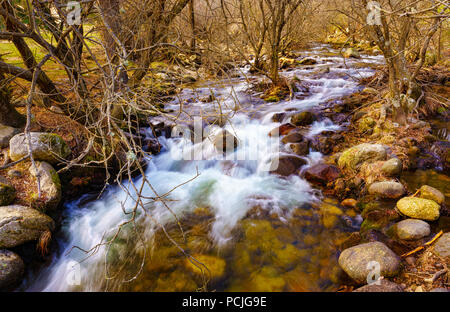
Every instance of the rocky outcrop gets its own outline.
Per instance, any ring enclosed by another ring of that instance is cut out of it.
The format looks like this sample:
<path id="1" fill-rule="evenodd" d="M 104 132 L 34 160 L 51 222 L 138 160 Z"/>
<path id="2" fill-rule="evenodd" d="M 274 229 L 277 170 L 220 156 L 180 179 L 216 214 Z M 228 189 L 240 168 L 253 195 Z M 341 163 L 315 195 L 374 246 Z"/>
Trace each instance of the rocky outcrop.
<path id="1" fill-rule="evenodd" d="M 408 217 L 416 219 L 420 219 L 430 221 L 434 221 L 438 219 L 440 215 L 440 206 L 435 202 L 431 200 L 427 199 L 412 197 L 404 197 L 398 201 L 396 206 L 399 211 L 404 215 Z"/>
<path id="2" fill-rule="evenodd" d="M 413 219 L 408 219 L 401 221 L 395 225 L 396 234 L 399 239 L 406 240 L 415 240 L 423 238 L 430 235 L 431 231 L 430 226 L 428 223 L 421 220 Z"/>
<path id="3" fill-rule="evenodd" d="M 385 160 L 387 155 L 385 147 L 379 144 L 374 144 L 364 143 L 348 149 L 343 152 L 338 161 L 338 164 L 341 169 L 346 169 L 355 170 L 359 168 L 363 163 L 368 162 L 372 162 L 380 160 Z"/>
<path id="4" fill-rule="evenodd" d="M 405 194 L 406 190 L 402 184 L 394 181 L 385 181 L 381 182 L 376 182 L 370 185 L 368 189 L 369 194 L 378 196 L 382 198 L 389 198 L 394 199 L 399 198 Z"/>
<path id="5" fill-rule="evenodd" d="M 367 282 L 367 279 L 372 269 L 369 264 L 371 262 L 378 262 L 381 276 L 388 277 L 394 276 L 398 273 L 400 266 L 400 258 L 390 249 L 384 244 L 380 242 L 371 242 L 352 247 L 344 250 L 339 257 L 339 264 L 344 271 L 353 279 L 358 283 L 362 284 Z"/>
<path id="6" fill-rule="evenodd" d="M 0 291 L 6 291 L 11 290 L 11 288 L 18 284 L 24 272 L 24 264 L 22 260 L 18 255 L 11 251 L 3 249 L 0 249 Z"/>
<path id="7" fill-rule="evenodd" d="M 31 165 L 29 169 L 31 175 L 35 177 L 39 174 L 40 180 L 40 186 L 45 210 L 53 210 L 58 207 L 59 203 L 60 203 L 62 194 L 61 189 L 61 183 L 58 174 L 54 168 L 49 164 L 45 162 L 36 162 L 36 169 Z"/>
<path id="8" fill-rule="evenodd" d="M 0 207 L 0 248 L 9 248 L 18 246 L 29 241 L 38 240 L 42 233 L 48 230 L 52 230 L 54 227 L 54 222 L 51 218 L 37 210 L 23 206 L 17 205 L 13 205 L 9 206 Z"/>
<path id="9" fill-rule="evenodd" d="M 59 135 L 50 133 L 33 132 L 30 133 L 31 139 L 31 148 L 33 156 L 36 160 L 45 161 L 54 164 L 58 163 L 62 157 L 63 160 L 71 154 L 71 149 Z M 28 141 L 24 133 L 14 136 L 10 141 L 10 157 L 14 162 L 28 155 Z"/>

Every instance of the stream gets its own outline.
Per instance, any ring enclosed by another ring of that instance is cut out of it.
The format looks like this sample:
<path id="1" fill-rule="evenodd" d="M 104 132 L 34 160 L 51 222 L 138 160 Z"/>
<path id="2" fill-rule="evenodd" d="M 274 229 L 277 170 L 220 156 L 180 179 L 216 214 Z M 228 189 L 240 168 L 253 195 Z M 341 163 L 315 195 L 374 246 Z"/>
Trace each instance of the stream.
<path id="1" fill-rule="evenodd" d="M 199 289 L 213 291 L 333 291 L 339 283 L 339 271 L 337 263 L 337 244 L 358 228 L 362 218 L 351 209 L 340 207 L 336 199 L 324 197 L 321 192 L 297 175 L 282 177 L 268 173 L 265 168 L 275 155 L 291 152 L 275 137 L 267 136 L 271 130 L 288 121 L 292 114 L 307 110 L 319 111 L 327 108 L 327 103 L 360 90 L 357 80 L 373 74 L 372 66 L 384 62 L 381 56 L 362 55 L 362 59 L 343 59 L 337 51 L 326 45 L 319 45 L 307 51 L 300 51 L 301 56 L 316 59 L 317 65 L 301 66 L 280 72 L 283 77 L 296 76 L 309 87 L 309 92 L 300 92 L 291 100 L 269 103 L 263 102 L 257 93 L 248 91 L 249 85 L 263 78 L 249 73 L 245 66 L 228 79 L 200 84 L 184 90 L 165 107 L 177 116 L 181 100 L 184 108 L 178 119 L 188 124 L 193 122 L 194 118 L 213 119 L 220 114 L 227 116 L 223 126 L 239 140 L 238 148 L 225 159 L 220 157 L 209 140 L 195 144 L 187 137 L 160 137 L 162 152 L 148 160 L 146 178 L 152 186 L 145 185 L 142 192 L 148 199 L 143 199 L 145 208 L 151 215 L 140 210 L 136 217 L 136 227 L 129 223 L 123 227 L 110 246 L 99 245 L 87 255 L 85 251 L 113 237 L 121 224 L 131 218 L 131 212 L 136 203 L 136 194 L 119 186 L 111 186 L 95 201 L 88 194 L 65 204 L 61 234 L 58 239 L 59 251 L 54 255 L 50 265 L 40 270 L 28 283 L 28 291 L 194 291 Z M 308 136 L 314 137 L 324 131 L 345 131 L 345 124 L 338 125 L 326 118 L 321 118 L 310 125 Z M 311 149 L 304 168 L 321 162 L 323 155 Z M 183 156 L 200 147 L 203 149 L 203 160 L 188 160 Z M 132 183 L 139 189 L 145 180 L 138 176 Z M 196 259 L 189 261 L 173 241 Z M 207 103 L 200 99 L 214 93 L 214 101 Z M 272 116 L 284 112 L 281 122 L 274 122 Z M 150 198 L 164 195 L 164 201 L 154 201 Z M 183 229 L 182 233 L 173 215 L 178 218 Z M 144 134 L 150 138 L 153 132 L 149 129 Z M 212 126 L 210 131 L 217 131 L 220 127 Z M 164 225 L 165 233 L 156 225 Z M 237 155 L 252 155 L 246 158 Z"/>

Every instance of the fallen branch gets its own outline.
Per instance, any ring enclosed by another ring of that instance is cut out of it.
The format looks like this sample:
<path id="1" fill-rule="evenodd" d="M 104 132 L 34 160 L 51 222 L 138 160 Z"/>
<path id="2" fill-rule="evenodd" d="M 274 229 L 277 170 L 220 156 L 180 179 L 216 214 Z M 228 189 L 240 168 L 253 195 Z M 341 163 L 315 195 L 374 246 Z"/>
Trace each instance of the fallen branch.
<path id="1" fill-rule="evenodd" d="M 443 232 L 442 230 L 437 234 L 436 234 L 434 238 L 428 242 L 421 246 L 420 246 L 413 250 L 409 252 L 402 255 L 400 256 L 403 258 L 407 257 L 420 251 L 424 249 L 428 246 L 435 242 L 441 235 L 442 237 Z"/>

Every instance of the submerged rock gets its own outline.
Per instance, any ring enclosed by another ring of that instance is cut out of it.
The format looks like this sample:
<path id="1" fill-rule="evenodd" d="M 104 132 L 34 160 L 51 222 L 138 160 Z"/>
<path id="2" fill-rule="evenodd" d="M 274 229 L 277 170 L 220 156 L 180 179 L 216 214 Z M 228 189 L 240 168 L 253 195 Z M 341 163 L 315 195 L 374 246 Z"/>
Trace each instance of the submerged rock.
<path id="1" fill-rule="evenodd" d="M 398 273 L 400 266 L 400 258 L 390 249 L 384 244 L 380 242 L 371 242 L 352 247 L 344 250 L 339 257 L 339 264 L 344 271 L 353 279 L 360 284 L 366 283 L 372 269 L 369 263 L 373 261 L 377 262 L 380 266 L 380 272 L 381 276 L 388 277 L 394 276 Z"/>
<path id="2" fill-rule="evenodd" d="M 398 238 L 405 240 L 415 240 L 423 238 L 430 235 L 431 231 L 430 226 L 428 223 L 421 220 L 413 219 L 408 219 L 398 222 L 395 227 Z"/>
<path id="3" fill-rule="evenodd" d="M 3 206 L 8 205 L 14 201 L 16 194 L 15 188 L 10 184 L 8 180 L 0 176 L 0 206 Z"/>
<path id="4" fill-rule="evenodd" d="M 9 248 L 21 245 L 26 242 L 39 239 L 42 233 L 48 230 L 53 230 L 54 226 L 54 222 L 51 218 L 37 210 L 23 206 L 17 205 L 12 205 L 10 206 L 6 206 L 0 207 L 0 248 Z"/>
<path id="5" fill-rule="evenodd" d="M 24 272 L 24 264 L 22 260 L 18 255 L 11 251 L 2 249 L 4 250 L 0 250 L 0 291 L 8 291 L 17 284 L 18 284 Z"/>
<path id="6" fill-rule="evenodd" d="M 37 160 L 46 161 L 52 164 L 55 164 L 59 162 L 59 158 L 63 159 L 67 157 L 71 154 L 71 150 L 64 140 L 59 135 L 51 133 L 32 132 L 30 133 L 31 139 L 31 146 L 33 157 Z M 10 157 L 14 162 L 28 155 L 28 142 L 25 135 L 23 133 L 15 136 L 10 140 Z"/>
<path id="7" fill-rule="evenodd" d="M 392 181 L 385 181 L 381 182 L 376 182 L 370 185 L 368 190 L 369 194 L 379 196 L 383 198 L 389 198 L 394 199 L 398 198 L 402 196 L 406 193 L 406 190 L 402 184 L 398 182 Z"/>
<path id="8" fill-rule="evenodd" d="M 401 174 L 403 166 L 402 161 L 397 158 L 391 158 L 384 163 L 381 169 L 384 174 L 388 176 L 394 176 L 392 177 L 398 176 Z"/>
<path id="9" fill-rule="evenodd" d="M 385 279 L 380 279 L 379 284 L 377 283 L 366 285 L 355 290 L 352 292 L 404 292 L 403 288 L 402 286 L 398 284 Z"/>
<path id="10" fill-rule="evenodd" d="M 319 164 L 308 168 L 305 172 L 305 179 L 313 183 L 325 185 L 335 180 L 341 175 L 340 169 L 332 165 L 324 164 Z"/>
<path id="11" fill-rule="evenodd" d="M 343 152 L 338 161 L 338 164 L 341 169 L 350 169 L 355 170 L 359 168 L 364 162 L 372 162 L 380 160 L 385 160 L 387 155 L 386 150 L 383 145 L 378 144 L 374 144 L 364 143 L 348 149 Z"/>
<path id="12" fill-rule="evenodd" d="M 45 162 L 36 162 L 36 169 L 31 165 L 29 169 L 31 175 L 35 177 L 39 174 L 40 178 L 40 184 L 42 195 L 44 199 L 44 208 L 47 210 L 52 210 L 58 207 L 59 203 L 60 203 L 62 194 L 61 189 L 61 183 L 58 174 L 54 168 L 49 164 Z"/>
<path id="13" fill-rule="evenodd" d="M 423 185 L 420 189 L 420 198 L 429 199 L 434 201 L 440 205 L 442 205 L 444 203 L 445 199 L 445 197 L 443 193 L 436 189 L 432 187 L 427 185 Z"/>
<path id="14" fill-rule="evenodd" d="M 444 258 L 445 259 L 450 260 L 450 232 L 447 232 L 442 235 L 435 244 L 434 247 L 433 252 L 440 257 Z"/>
<path id="15" fill-rule="evenodd" d="M 438 219 L 440 215 L 440 206 L 435 202 L 431 200 L 427 199 L 412 197 L 404 197 L 397 202 L 397 208 L 402 214 L 415 219 L 420 219 L 430 221 L 434 221 Z"/>
<path id="16" fill-rule="evenodd" d="M 185 261 L 186 267 L 192 272 L 197 275 L 203 276 L 203 273 L 207 277 L 214 279 L 218 279 L 224 275 L 225 271 L 226 262 L 221 258 L 209 255 L 203 254 L 195 254 L 191 256 L 196 259 L 192 260 L 186 259 Z M 194 261 L 197 260 L 198 262 Z"/>

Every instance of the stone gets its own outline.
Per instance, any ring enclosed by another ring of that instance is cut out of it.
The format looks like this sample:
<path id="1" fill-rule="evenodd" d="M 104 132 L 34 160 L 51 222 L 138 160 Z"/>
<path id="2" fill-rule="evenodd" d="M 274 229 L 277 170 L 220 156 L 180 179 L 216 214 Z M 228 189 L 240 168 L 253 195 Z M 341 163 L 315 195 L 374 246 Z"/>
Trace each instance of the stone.
<path id="1" fill-rule="evenodd" d="M 355 170 L 359 168 L 363 163 L 367 162 L 371 163 L 380 160 L 385 160 L 387 155 L 385 147 L 379 144 L 374 144 L 364 143 L 348 149 L 343 152 L 338 161 L 338 166 L 342 169 L 346 169 Z"/>
<path id="2" fill-rule="evenodd" d="M 303 65 L 313 65 L 317 64 L 317 61 L 315 59 L 306 57 L 307 58 L 304 58 L 298 61 L 298 64 Z"/>
<path id="3" fill-rule="evenodd" d="M 315 119 L 314 115 L 311 112 L 305 111 L 304 112 L 298 113 L 294 115 L 291 117 L 291 121 L 294 125 L 299 126 L 306 126 L 312 124 Z"/>
<path id="4" fill-rule="evenodd" d="M 297 128 L 296 127 L 296 126 L 290 123 L 286 123 L 288 124 L 284 124 L 270 131 L 268 135 L 271 137 L 277 137 L 281 136 L 286 135 L 291 131 Z"/>
<path id="5" fill-rule="evenodd" d="M 404 290 L 402 286 L 398 284 L 385 279 L 381 279 L 379 282 L 379 286 L 377 282 L 363 286 L 353 291 L 354 292 L 404 292 Z"/>
<path id="6" fill-rule="evenodd" d="M 361 244 L 344 250 L 341 254 L 338 261 L 342 269 L 354 280 L 358 283 L 362 284 L 367 282 L 367 278 L 372 269 L 369 263 L 373 261 L 377 262 L 380 266 L 380 276 L 389 277 L 395 276 L 398 272 L 400 267 L 400 258 L 390 249 L 384 244 L 380 242 L 371 242 L 369 243 Z"/>
<path id="7" fill-rule="evenodd" d="M 404 215 L 408 217 L 416 219 L 420 219 L 430 221 L 434 221 L 438 219 L 440 215 L 440 210 L 439 204 L 431 200 L 427 199 L 412 197 L 404 197 L 397 202 L 396 206 L 399 211 Z"/>
<path id="8" fill-rule="evenodd" d="M 437 241 L 434 246 L 433 252 L 438 256 L 448 260 L 450 259 L 450 232 L 447 232 L 442 235 Z"/>
<path id="9" fill-rule="evenodd" d="M 381 169 L 384 174 L 388 176 L 392 176 L 393 177 L 398 176 L 401 174 L 403 167 L 402 161 L 397 158 L 392 158 L 388 160 L 383 164 Z"/>
<path id="10" fill-rule="evenodd" d="M 232 134 L 227 130 L 221 130 L 213 139 L 213 143 L 217 151 L 225 153 L 228 152 L 233 151 L 237 148 L 238 144 L 238 139 Z"/>
<path id="11" fill-rule="evenodd" d="M 392 181 L 384 181 L 382 182 L 376 182 L 371 184 L 368 189 L 369 194 L 378 196 L 384 198 L 389 198 L 394 199 L 399 198 L 405 194 L 406 190 L 402 184 L 398 182 Z"/>
<path id="12" fill-rule="evenodd" d="M 12 290 L 10 289 L 19 283 L 23 275 L 24 271 L 24 264 L 22 260 L 18 255 L 11 251 L 3 249 L 0 249 L 0 291 L 5 291 Z"/>
<path id="13" fill-rule="evenodd" d="M 345 58 L 355 58 L 360 59 L 361 57 L 359 52 L 354 48 L 348 48 L 343 54 Z"/>
<path id="14" fill-rule="evenodd" d="M 51 218 L 37 210 L 28 207 L 17 205 L 11 205 L 9 206 L 4 206 L 0 207 L 0 248 L 10 248 L 21 245 L 27 242 L 39 239 L 42 233 L 48 230 L 53 230 L 55 225 L 53 220 Z"/>
<path id="15" fill-rule="evenodd" d="M 444 203 L 445 199 L 445 197 L 443 193 L 436 189 L 432 187 L 427 185 L 423 185 L 420 189 L 420 198 L 429 199 L 434 201 L 440 205 L 442 205 Z"/>
<path id="16" fill-rule="evenodd" d="M 413 219 L 407 219 L 397 223 L 395 227 L 397 236 L 399 239 L 406 240 L 415 240 L 423 238 L 430 235 L 431 231 L 430 226 L 428 223 L 421 220 Z"/>
<path id="17" fill-rule="evenodd" d="M 355 199 L 347 198 L 349 199 L 344 199 L 341 203 L 342 206 L 350 208 L 355 208 L 357 204 L 357 201 Z"/>
<path id="18" fill-rule="evenodd" d="M 324 164 L 318 164 L 308 168 L 305 172 L 305 179 L 313 183 L 318 184 L 325 185 L 335 180 L 341 175 L 340 169 L 332 165 Z"/>
<path id="19" fill-rule="evenodd" d="M 60 158 L 66 159 L 71 153 L 71 149 L 59 135 L 50 133 L 36 132 L 30 132 L 31 140 L 31 147 L 33 156 L 35 160 L 45 161 L 54 164 L 58 163 Z M 28 141 L 23 133 L 14 136 L 10 141 L 10 157 L 12 161 L 16 161 L 28 155 Z"/>
<path id="20" fill-rule="evenodd" d="M 14 187 L 11 185 L 7 179 L 1 176 L 0 177 L 0 206 L 3 206 L 8 205 L 14 201 L 16 195 L 16 191 Z"/>
<path id="21" fill-rule="evenodd" d="M 294 143 L 298 143 L 304 141 L 304 135 L 298 131 L 292 131 L 288 134 L 281 140 L 283 144 Z"/>
<path id="22" fill-rule="evenodd" d="M 44 205 L 46 210 L 53 210 L 58 207 L 61 200 L 62 193 L 61 188 L 61 183 L 58 174 L 54 168 L 49 164 L 45 162 L 36 162 L 37 174 L 35 169 L 32 164 L 29 169 L 31 175 L 35 177 L 39 174 L 40 178 L 40 186 L 42 194 L 41 194 L 44 201 Z"/>
<path id="23" fill-rule="evenodd" d="M 18 130 L 14 128 L 0 124 L 0 148 L 4 148 L 9 146 L 10 139 L 16 134 L 17 134 Z"/>
<path id="24" fill-rule="evenodd" d="M 305 156 L 309 154 L 309 141 L 305 140 L 305 141 L 298 143 L 293 143 L 289 145 L 289 146 L 293 153 L 294 153 L 299 156 Z"/>
<path id="25" fill-rule="evenodd" d="M 301 167 L 307 163 L 304 159 L 298 156 L 294 155 L 279 155 L 273 159 L 271 163 L 270 172 L 272 174 L 277 174 L 283 176 L 288 176 L 297 172 Z"/>

